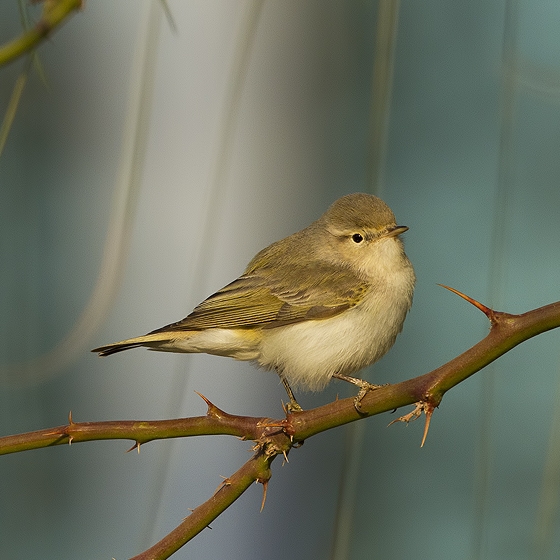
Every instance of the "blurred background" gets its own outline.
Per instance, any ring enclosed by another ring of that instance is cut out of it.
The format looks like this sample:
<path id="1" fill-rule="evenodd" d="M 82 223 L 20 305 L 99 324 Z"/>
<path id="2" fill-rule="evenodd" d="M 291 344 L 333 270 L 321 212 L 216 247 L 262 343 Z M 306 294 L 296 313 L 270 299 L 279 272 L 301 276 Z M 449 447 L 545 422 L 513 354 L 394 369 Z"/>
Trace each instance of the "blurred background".
<path id="1" fill-rule="evenodd" d="M 143 333 L 185 317 L 198 302 L 236 277 L 259 249 L 309 224 L 342 194 L 363 190 L 382 196 L 408 230 L 405 247 L 418 275 L 414 306 L 392 351 L 364 375 L 375 383 L 395 382 L 425 373 L 467 349 L 488 333 L 488 322 L 480 312 L 436 284 L 448 284 L 497 309 L 517 314 L 560 299 L 560 3 L 553 1 L 294 1 L 169 0 L 175 31 L 160 2 L 144 0 L 91 1 L 37 50 L 45 80 L 33 65 L 0 164 L 0 436 L 65 424 L 70 409 L 75 421 L 169 418 L 204 414 L 205 408 L 195 389 L 230 413 L 279 417 L 285 393 L 276 376 L 225 358 L 131 351 L 103 360 L 88 352 L 93 347 Z M 262 488 L 256 484 L 206 530 L 176 554 L 175 558 L 282 559 L 552 559 L 560 556 L 560 434 L 559 333 L 553 330 L 525 343 L 447 394 L 435 414 L 425 448 L 419 448 L 424 422 L 386 427 L 395 416 L 386 414 L 314 437 L 290 455 L 290 464 L 275 461 L 265 509 L 259 514 Z M 172 529 L 250 457 L 250 443 L 223 436 L 149 443 L 133 454 L 127 441 L 91 442 L 0 457 L 0 557 L 5 558 L 127 558 L 144 550 Z M 0 107 L 4 115 L 16 79 L 30 64 L 22 59 L 0 69 Z M 22 32 L 16 0 L 0 4 L 0 41 L 5 42 Z M 354 393 L 335 381 L 324 393 L 298 395 L 304 408 Z"/>

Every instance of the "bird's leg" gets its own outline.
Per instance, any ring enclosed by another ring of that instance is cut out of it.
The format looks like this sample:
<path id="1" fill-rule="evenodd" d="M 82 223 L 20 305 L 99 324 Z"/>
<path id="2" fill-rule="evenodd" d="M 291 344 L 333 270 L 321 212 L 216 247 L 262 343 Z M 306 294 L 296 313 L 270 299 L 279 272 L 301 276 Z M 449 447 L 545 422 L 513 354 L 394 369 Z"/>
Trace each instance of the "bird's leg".
<path id="1" fill-rule="evenodd" d="M 359 387 L 360 389 L 357 395 L 354 400 L 354 406 L 359 413 L 361 412 L 361 402 L 364 397 L 367 393 L 369 391 L 380 388 L 382 386 L 371 384 L 364 380 L 345 375 L 334 373 L 332 377 L 349 382 Z"/>
<path id="2" fill-rule="evenodd" d="M 279 374 L 282 382 L 291 402 L 286 405 L 288 412 L 300 412 L 304 409 L 299 405 L 289 384 L 282 374 Z"/>

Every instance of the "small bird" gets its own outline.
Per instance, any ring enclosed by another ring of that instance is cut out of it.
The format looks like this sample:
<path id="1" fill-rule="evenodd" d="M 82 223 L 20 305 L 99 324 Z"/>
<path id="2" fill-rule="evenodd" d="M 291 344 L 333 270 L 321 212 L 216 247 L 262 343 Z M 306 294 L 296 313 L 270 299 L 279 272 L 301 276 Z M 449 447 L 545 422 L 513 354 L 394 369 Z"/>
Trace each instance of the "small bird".
<path id="1" fill-rule="evenodd" d="M 409 227 L 396 225 L 394 214 L 382 200 L 370 194 L 353 193 L 336 200 L 322 216 L 306 228 L 268 246 L 253 258 L 241 276 L 202 302 L 186 318 L 143 335 L 93 349 L 103 357 L 135 347 L 146 347 L 151 350 L 185 353 L 205 353 L 251 361 L 261 367 L 278 373 L 290 400 L 289 411 L 301 410 L 291 388 L 315 391 L 323 389 L 333 377 L 353 383 L 361 389 L 355 401 L 356 409 L 367 390 L 377 387 L 351 375 L 381 358 L 393 345 L 412 303 L 415 280 L 414 270 L 404 251 L 400 237 Z"/>

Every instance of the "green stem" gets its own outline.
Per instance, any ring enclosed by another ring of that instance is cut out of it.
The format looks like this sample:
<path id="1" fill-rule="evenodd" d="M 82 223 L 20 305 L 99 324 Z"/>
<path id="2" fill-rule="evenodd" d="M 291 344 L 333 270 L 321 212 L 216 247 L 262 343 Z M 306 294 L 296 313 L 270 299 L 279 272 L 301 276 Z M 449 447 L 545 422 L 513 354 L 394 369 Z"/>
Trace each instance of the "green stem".
<path id="1" fill-rule="evenodd" d="M 22 55 L 31 51 L 68 17 L 76 10 L 81 8 L 83 0 L 59 0 L 55 2 L 51 1 L 46 3 L 41 18 L 34 27 L 26 31 L 15 39 L 5 44 L 0 47 L 0 66 L 5 65 L 15 60 Z"/>

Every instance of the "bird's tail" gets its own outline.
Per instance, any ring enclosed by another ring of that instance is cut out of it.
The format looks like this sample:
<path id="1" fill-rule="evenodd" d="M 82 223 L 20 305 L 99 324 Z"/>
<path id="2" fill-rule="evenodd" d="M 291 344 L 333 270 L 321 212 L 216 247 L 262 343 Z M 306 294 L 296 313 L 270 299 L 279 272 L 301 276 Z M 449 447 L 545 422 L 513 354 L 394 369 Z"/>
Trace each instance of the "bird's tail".
<path id="1" fill-rule="evenodd" d="M 161 332 L 163 333 L 151 333 L 146 335 L 133 338 L 98 347 L 92 350 L 92 352 L 98 353 L 99 356 L 106 356 L 133 348 L 142 347 L 146 347 L 152 349 L 161 349 L 160 346 L 165 343 L 170 341 L 170 334 Z"/>

